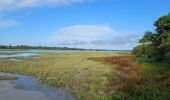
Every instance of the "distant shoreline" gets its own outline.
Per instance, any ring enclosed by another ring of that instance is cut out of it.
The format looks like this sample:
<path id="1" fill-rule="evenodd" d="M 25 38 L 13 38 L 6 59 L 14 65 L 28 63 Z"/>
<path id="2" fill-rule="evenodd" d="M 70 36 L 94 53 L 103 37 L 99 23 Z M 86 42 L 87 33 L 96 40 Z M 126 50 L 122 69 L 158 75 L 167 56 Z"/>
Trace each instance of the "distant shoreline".
<path id="1" fill-rule="evenodd" d="M 11 46 L 12 45 L 8 46 L 4 45 L 0 45 L 0 50 L 74 50 L 89 51 L 121 51 L 122 52 L 123 51 L 128 52 L 132 50 L 115 50 L 101 49 L 90 49 L 76 48 L 62 47 L 54 47 L 40 46 L 31 46 L 25 45 Z"/>
<path id="2" fill-rule="evenodd" d="M 6 51 L 10 50 L 8 51 L 16 51 L 23 50 L 21 51 L 26 50 L 26 51 L 31 50 L 61 50 L 70 51 L 68 50 L 77 51 L 110 51 L 115 52 L 113 51 L 118 52 L 131 52 L 131 50 L 107 50 L 93 49 L 25 49 L 27 48 L 19 49 L 1 49 L 0 47 L 0 51 L 8 50 Z"/>

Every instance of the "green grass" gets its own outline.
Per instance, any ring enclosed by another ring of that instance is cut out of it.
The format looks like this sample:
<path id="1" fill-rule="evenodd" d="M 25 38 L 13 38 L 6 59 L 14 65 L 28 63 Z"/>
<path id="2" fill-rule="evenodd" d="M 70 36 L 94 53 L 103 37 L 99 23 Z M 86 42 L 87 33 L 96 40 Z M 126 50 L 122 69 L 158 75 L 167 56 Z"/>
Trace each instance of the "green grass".
<path id="1" fill-rule="evenodd" d="M 7 58 L 1 59 L 0 66 L 0 71 L 3 72 L 18 73 L 27 75 L 32 76 L 37 76 L 40 83 L 45 84 L 56 87 L 62 87 L 69 91 L 79 100 L 170 100 L 170 68 L 169 64 L 165 63 L 153 62 L 148 62 L 137 59 L 138 60 L 129 60 L 132 58 L 126 53 L 101 52 L 78 52 L 76 53 L 41 53 L 38 57 L 34 58 L 28 57 L 23 57 L 19 59 L 23 61 L 18 62 L 9 60 Z M 133 64 L 135 63 L 141 63 L 139 64 Z M 120 88 L 114 88 L 120 86 Z M 108 89 L 110 91 L 105 91 Z"/>
<path id="2" fill-rule="evenodd" d="M 150 61 L 152 62 L 137 60 L 137 62 L 140 62 L 142 64 L 141 69 L 141 83 L 128 89 L 126 89 L 126 96 L 129 97 L 130 100 L 170 100 L 170 68 L 170 64 L 163 62 L 156 62 Z"/>
<path id="3" fill-rule="evenodd" d="M 6 58 L 2 59 L 0 63 L 0 71 L 4 72 L 17 73 L 23 74 L 31 76 L 37 76 L 40 82 L 40 83 L 44 83 L 55 87 L 63 87 L 69 91 L 74 94 L 77 99 L 84 100 L 92 100 L 96 99 L 102 95 L 104 94 L 103 88 L 107 82 L 107 75 L 113 72 L 111 66 L 102 64 L 103 63 L 92 61 L 93 60 L 88 60 L 89 57 L 96 57 L 113 56 L 117 56 L 121 54 L 110 52 L 79 52 L 77 53 L 42 53 L 38 58 L 24 57 L 19 59 L 23 61 L 18 62 L 14 61 L 11 61 Z"/>
<path id="4" fill-rule="evenodd" d="M 100 100 L 170 100 L 170 66 L 168 63 L 162 62 L 163 63 L 157 62 L 148 62 L 137 59 L 133 57 L 127 56 L 117 56 L 112 57 L 93 57 L 89 59 L 102 62 L 105 64 L 109 64 L 113 66 L 117 66 L 112 69 L 117 71 L 115 72 L 118 72 L 117 77 L 114 76 L 117 74 L 109 75 L 108 77 L 109 81 L 107 90 L 109 91 L 107 93 L 100 97 Z M 119 86 L 118 88 L 114 88 L 117 86 Z"/>

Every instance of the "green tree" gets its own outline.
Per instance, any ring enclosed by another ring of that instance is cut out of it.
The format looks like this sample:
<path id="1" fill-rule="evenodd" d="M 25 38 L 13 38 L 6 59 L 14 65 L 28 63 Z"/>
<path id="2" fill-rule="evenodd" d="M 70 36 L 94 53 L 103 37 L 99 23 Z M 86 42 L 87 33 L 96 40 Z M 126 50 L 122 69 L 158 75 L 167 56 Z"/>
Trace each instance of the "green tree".
<path id="1" fill-rule="evenodd" d="M 145 34 L 142 39 L 140 39 L 139 43 L 141 44 L 133 49 L 133 53 L 138 56 L 146 56 L 150 58 L 154 58 L 152 59 L 161 61 L 170 59 L 170 13 L 164 16 L 162 16 L 157 20 L 156 20 L 154 24 L 155 28 L 154 32 L 150 32 L 150 31 L 145 32 Z"/>

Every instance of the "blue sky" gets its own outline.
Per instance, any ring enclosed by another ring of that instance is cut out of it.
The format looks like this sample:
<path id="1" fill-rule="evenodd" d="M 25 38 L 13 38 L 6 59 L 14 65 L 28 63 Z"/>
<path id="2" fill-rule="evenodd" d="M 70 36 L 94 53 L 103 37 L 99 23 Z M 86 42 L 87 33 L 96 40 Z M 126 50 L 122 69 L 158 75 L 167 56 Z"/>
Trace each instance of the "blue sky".
<path id="1" fill-rule="evenodd" d="M 170 0 L 0 0 L 0 44 L 10 45 L 8 44 L 17 45 L 36 45 L 49 46 L 72 47 L 88 48 L 103 49 L 132 49 L 137 43 L 138 39 L 142 37 L 144 32 L 147 30 L 154 30 L 153 23 L 159 16 L 167 14 L 170 10 Z"/>

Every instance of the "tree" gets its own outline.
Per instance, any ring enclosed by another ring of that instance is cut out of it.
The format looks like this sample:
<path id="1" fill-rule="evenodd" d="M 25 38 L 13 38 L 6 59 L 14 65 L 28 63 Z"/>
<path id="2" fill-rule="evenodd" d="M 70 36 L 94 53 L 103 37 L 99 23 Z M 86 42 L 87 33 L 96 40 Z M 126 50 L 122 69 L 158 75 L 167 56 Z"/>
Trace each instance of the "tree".
<path id="1" fill-rule="evenodd" d="M 152 59 L 161 61 L 170 59 L 170 11 L 169 14 L 166 15 L 161 17 L 157 20 L 156 20 L 154 24 L 155 28 L 154 32 L 150 32 L 150 31 L 145 32 L 145 34 L 142 39 L 140 39 L 139 43 L 141 44 L 133 49 L 133 53 L 138 56 L 147 56 L 149 58 L 154 58 Z"/>
<path id="2" fill-rule="evenodd" d="M 153 48 L 152 47 L 151 45 L 145 44 L 141 44 L 143 45 L 139 45 L 134 48 L 132 52 L 134 54 L 138 57 L 146 57 L 151 58 L 152 54 L 151 56 L 152 52 L 151 52 Z"/>

